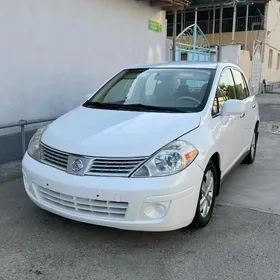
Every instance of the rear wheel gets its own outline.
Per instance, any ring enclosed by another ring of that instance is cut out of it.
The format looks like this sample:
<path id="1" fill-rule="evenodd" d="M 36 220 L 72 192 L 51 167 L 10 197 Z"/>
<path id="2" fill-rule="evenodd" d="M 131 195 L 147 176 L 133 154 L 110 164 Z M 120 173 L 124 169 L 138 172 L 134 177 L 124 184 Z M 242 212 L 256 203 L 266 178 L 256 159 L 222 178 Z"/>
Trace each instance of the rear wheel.
<path id="1" fill-rule="evenodd" d="M 208 164 L 204 173 L 203 180 L 201 186 L 198 202 L 195 216 L 193 221 L 193 225 L 197 228 L 201 228 L 206 226 L 209 222 L 212 216 L 215 200 L 218 180 L 217 173 L 217 169 L 215 165 L 211 160 Z"/>
<path id="2" fill-rule="evenodd" d="M 255 128 L 255 131 L 254 131 L 252 140 L 250 149 L 249 153 L 246 157 L 243 162 L 245 164 L 251 164 L 255 161 L 256 153 L 257 146 L 258 134 L 257 128 Z"/>

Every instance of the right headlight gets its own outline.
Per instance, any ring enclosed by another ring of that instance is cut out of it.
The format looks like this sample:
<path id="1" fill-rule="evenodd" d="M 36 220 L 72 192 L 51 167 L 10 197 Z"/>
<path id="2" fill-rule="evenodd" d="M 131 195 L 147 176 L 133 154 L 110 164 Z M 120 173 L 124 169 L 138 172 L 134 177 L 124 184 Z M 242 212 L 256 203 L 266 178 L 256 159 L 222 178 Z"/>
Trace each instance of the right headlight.
<path id="1" fill-rule="evenodd" d="M 198 150 L 188 142 L 181 140 L 176 140 L 171 143 L 160 150 L 132 174 L 132 177 L 152 177 L 167 176 L 172 175 L 181 171 L 191 164 L 198 154 Z"/>
<path id="2" fill-rule="evenodd" d="M 47 127 L 48 126 L 46 126 L 37 130 L 36 132 L 31 139 L 28 146 L 27 152 L 29 156 L 38 161 L 40 161 L 40 144 L 41 138 L 44 132 Z"/>

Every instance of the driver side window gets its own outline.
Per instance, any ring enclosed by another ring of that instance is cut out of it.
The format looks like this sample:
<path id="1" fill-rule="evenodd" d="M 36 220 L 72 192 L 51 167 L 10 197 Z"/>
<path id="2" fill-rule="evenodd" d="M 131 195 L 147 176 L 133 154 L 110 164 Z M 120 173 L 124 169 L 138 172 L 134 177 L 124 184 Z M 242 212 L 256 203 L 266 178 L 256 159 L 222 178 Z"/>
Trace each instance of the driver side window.
<path id="1" fill-rule="evenodd" d="M 231 69 L 228 68 L 223 71 L 220 77 L 219 83 L 217 88 L 212 110 L 212 115 L 215 116 L 219 115 L 221 112 L 221 110 L 225 101 L 231 99 L 235 99 L 236 97 L 235 86 L 232 74 Z"/>

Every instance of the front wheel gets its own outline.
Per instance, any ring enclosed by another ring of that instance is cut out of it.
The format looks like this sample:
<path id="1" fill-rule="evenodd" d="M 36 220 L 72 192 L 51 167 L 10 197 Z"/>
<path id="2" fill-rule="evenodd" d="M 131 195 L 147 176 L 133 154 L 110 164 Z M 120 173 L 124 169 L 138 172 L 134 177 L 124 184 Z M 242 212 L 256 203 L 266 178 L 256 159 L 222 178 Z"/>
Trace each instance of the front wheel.
<path id="1" fill-rule="evenodd" d="M 215 200 L 216 193 L 218 182 L 217 169 L 215 165 L 211 160 L 208 164 L 204 173 L 203 180 L 201 186 L 196 212 L 193 222 L 193 225 L 197 228 L 202 228 L 206 226 L 209 222 L 212 216 Z"/>

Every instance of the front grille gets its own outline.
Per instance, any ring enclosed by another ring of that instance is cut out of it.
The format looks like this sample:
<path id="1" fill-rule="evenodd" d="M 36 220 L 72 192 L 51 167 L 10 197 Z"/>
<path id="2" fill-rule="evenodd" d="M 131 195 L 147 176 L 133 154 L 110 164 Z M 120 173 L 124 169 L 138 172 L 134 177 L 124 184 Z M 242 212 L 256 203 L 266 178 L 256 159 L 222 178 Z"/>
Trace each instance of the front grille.
<path id="1" fill-rule="evenodd" d="M 119 159 L 115 159 L 111 158 L 109 159 L 93 159 L 90 166 L 89 171 L 85 174 L 90 175 L 96 175 L 115 176 L 113 175 L 120 176 L 127 176 L 130 174 L 145 161 L 145 158 L 135 158 Z"/>
<path id="2" fill-rule="evenodd" d="M 130 175 L 134 171 L 147 159 L 145 158 L 101 158 L 87 157 L 76 155 L 75 154 L 75 158 L 80 159 L 86 159 L 84 163 L 86 163 L 84 167 L 85 171 L 84 175 L 95 176 L 114 176 L 119 177 L 121 176 L 126 177 Z M 68 160 L 72 158 L 71 154 L 57 150 L 46 145 L 41 142 L 41 162 L 51 166 L 62 170 L 67 171 L 68 164 Z M 70 161 L 69 164 L 73 164 Z"/>
<path id="3" fill-rule="evenodd" d="M 58 151 L 47 146 L 41 143 L 41 161 L 46 164 L 50 165 L 59 169 L 65 170 L 67 169 L 68 159 L 68 154 L 64 152 Z"/>
<path id="4" fill-rule="evenodd" d="M 45 188 L 37 185 L 36 189 L 39 196 L 42 201 L 57 207 L 61 209 L 96 217 L 104 217 L 118 219 L 124 219 L 128 206 L 128 202 L 120 202 L 108 201 L 92 199 L 88 199 L 79 197 L 75 197 L 64 194 L 54 191 Z"/>

